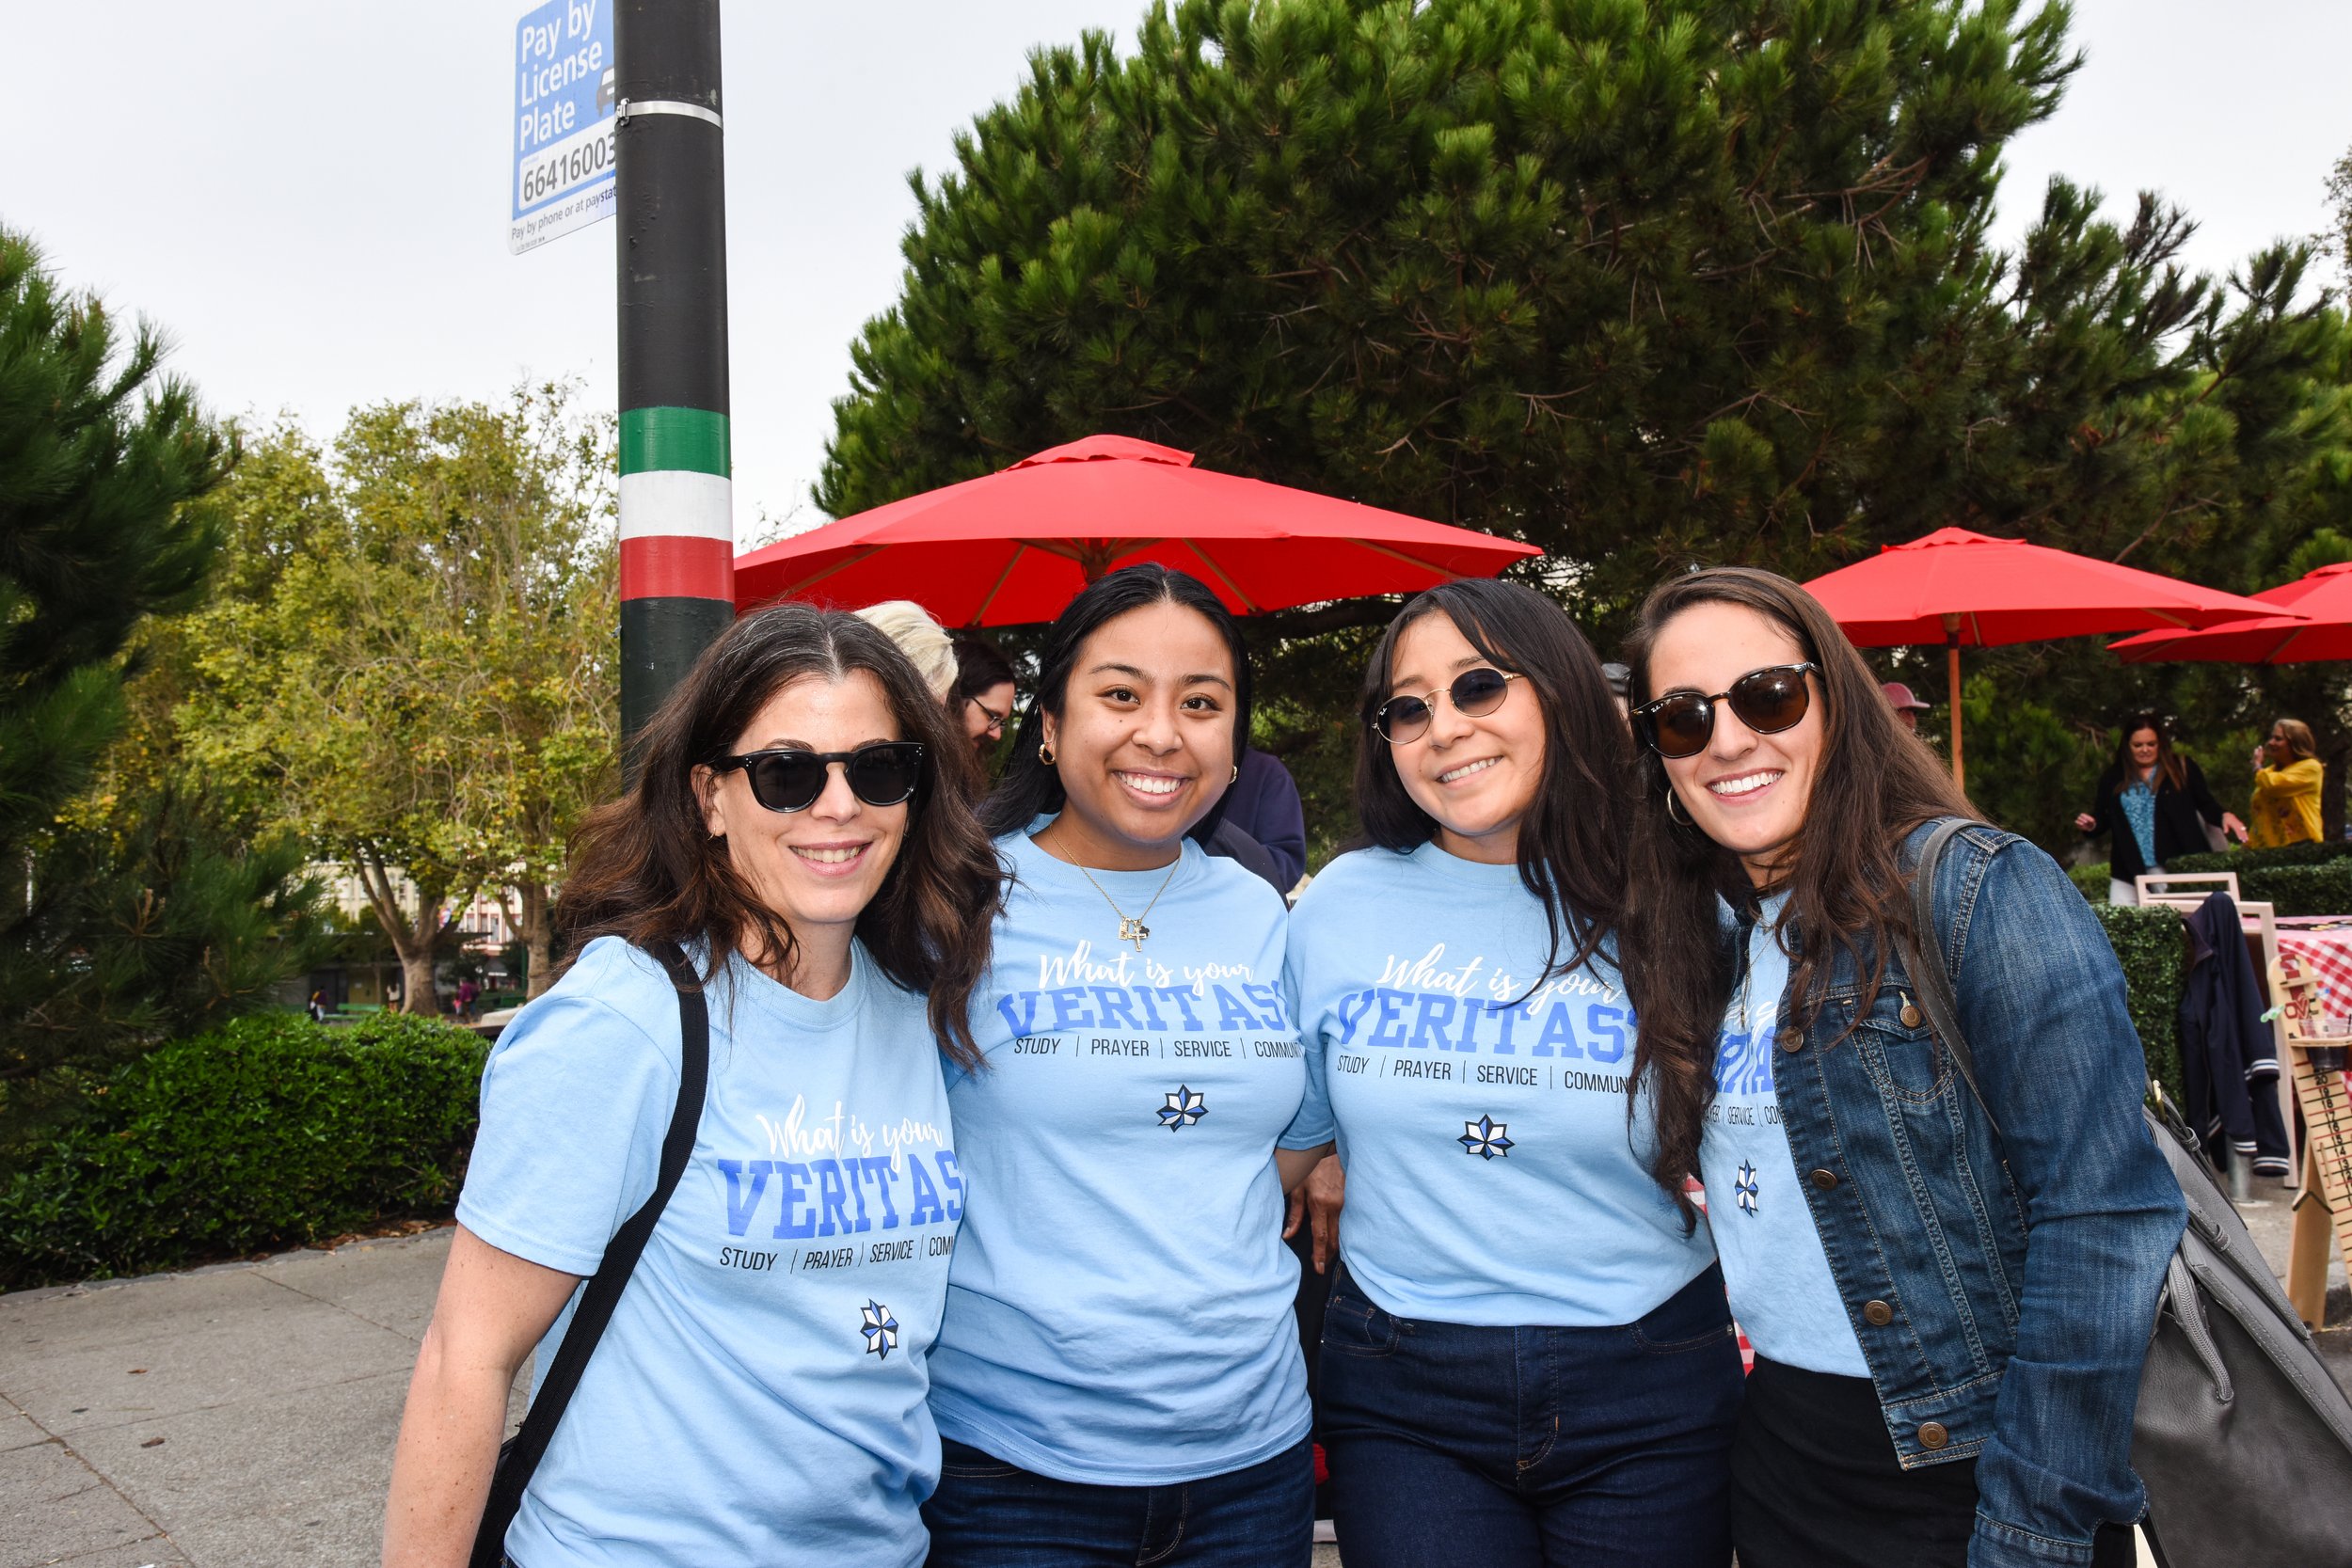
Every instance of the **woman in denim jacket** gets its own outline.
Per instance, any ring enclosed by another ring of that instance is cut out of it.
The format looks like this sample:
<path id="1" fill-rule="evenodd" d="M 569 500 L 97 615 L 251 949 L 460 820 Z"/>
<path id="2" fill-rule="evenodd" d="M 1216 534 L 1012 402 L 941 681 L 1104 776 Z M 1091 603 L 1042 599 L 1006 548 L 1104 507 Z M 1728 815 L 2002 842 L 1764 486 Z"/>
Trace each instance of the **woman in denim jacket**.
<path id="1" fill-rule="evenodd" d="M 1636 1076 L 1658 1106 L 1657 1179 L 1672 1193 L 1699 1171 L 1734 1309 L 1758 1352 L 1733 1453 L 1733 1532 L 1741 1568 L 1820 1568 L 1834 1564 L 2129 1564 L 2145 1495 L 2128 1465 L 2134 1406 L 2162 1277 L 2185 1219 L 2182 1199 L 2137 1112 L 2145 1069 L 2115 955 L 2083 899 L 2046 854 L 2016 836 L 1979 825 L 1955 838 L 1936 875 L 1933 936 L 1955 984 L 1981 1103 L 1927 1025 L 1913 981 L 1907 869 L 1935 820 L 1974 815 L 1929 750 L 1897 728 L 1866 665 L 1819 604 L 1792 582 L 1760 571 L 1718 568 L 1673 579 L 1645 604 L 1631 647 L 1643 795 L 1632 848 L 1625 974 L 1641 1022 Z"/>

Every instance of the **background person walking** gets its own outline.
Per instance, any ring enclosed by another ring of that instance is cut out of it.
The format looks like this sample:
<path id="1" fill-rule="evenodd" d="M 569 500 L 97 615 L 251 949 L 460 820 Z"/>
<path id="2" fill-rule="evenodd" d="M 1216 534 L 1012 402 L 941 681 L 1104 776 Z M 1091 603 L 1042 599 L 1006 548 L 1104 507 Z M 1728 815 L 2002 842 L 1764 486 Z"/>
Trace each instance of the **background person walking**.
<path id="1" fill-rule="evenodd" d="M 2245 823 L 2220 807 L 2197 763 L 2174 752 L 2167 726 L 2159 715 L 2145 711 L 2125 721 L 2116 757 L 2098 781 L 2091 808 L 2076 816 L 2074 825 L 2088 835 L 2106 834 L 2110 841 L 2110 902 L 2137 905 L 2136 877 L 2161 869 L 2172 856 L 2206 851 L 2211 846 L 2206 825 L 2242 842 L 2249 836 Z"/>
<path id="2" fill-rule="evenodd" d="M 2250 845 L 2261 847 L 2320 840 L 2323 834 L 2321 799 L 2325 766 L 2316 759 L 2314 738 L 2309 725 L 2291 718 L 2278 718 L 2263 745 L 2255 749 Z"/>

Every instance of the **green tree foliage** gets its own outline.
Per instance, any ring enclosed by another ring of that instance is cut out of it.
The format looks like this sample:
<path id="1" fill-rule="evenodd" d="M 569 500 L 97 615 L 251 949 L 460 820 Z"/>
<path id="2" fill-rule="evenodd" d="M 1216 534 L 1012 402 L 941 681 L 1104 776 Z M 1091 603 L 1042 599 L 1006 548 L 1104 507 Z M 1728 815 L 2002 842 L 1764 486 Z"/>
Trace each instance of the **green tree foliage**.
<path id="1" fill-rule="evenodd" d="M 611 784 L 614 753 L 614 561 L 609 424 L 575 420 L 561 388 L 521 391 L 504 405 L 390 404 L 355 412 L 328 456 L 290 428 L 264 440 L 228 495 L 234 544 L 230 589 L 187 626 L 193 678 L 178 718 L 196 755 L 218 776 L 265 799 L 294 838 L 351 869 L 403 964 L 407 1007 L 435 1010 L 434 955 L 474 891 L 503 896 L 529 943 L 534 990 L 549 974 L 549 892 L 577 816 Z"/>
<path id="2" fill-rule="evenodd" d="M 0 898 L 0 1078 L 12 1121 L 20 1118 L 58 1069 L 89 1067 L 254 1005 L 303 957 L 309 897 L 294 857 L 253 851 L 201 792 L 160 787 L 133 798 L 87 798 L 129 717 L 124 686 L 148 629 L 199 601 L 219 546 L 218 530 L 199 500 L 220 483 L 235 456 L 231 439 L 204 417 L 185 384 L 160 373 L 161 338 L 143 325 L 126 339 L 100 302 L 62 292 L 27 242 L 0 230 L 0 863 L 9 868 Z"/>
<path id="3" fill-rule="evenodd" d="M 2094 193 L 2054 180 L 2015 255 L 1988 243 L 2006 141 L 2051 114 L 2074 68 L 2063 5 L 1883 0 L 1184 0 L 1153 8 L 1126 58 L 1100 36 L 1033 55 L 1028 81 L 958 139 L 954 169 L 915 185 L 900 301 L 862 331 L 816 500 L 838 515 L 975 475 L 1095 429 L 1191 449 L 1206 465 L 1528 539 L 1549 553 L 1532 572 L 1612 648 L 1646 587 L 1692 562 L 1757 563 L 1804 578 L 1948 523 L 2012 534 L 2244 590 L 2274 580 L 2313 528 L 2345 520 L 2344 323 L 2311 298 L 2308 250 L 2287 245 L 2253 258 L 2222 287 L 2180 266 L 2189 219 L 2149 197 L 2113 219 Z M 2011 760 L 1998 713 L 1971 746 L 1972 783 L 2048 763 L 2056 724 L 2091 768 L 2110 719 L 2152 695 L 2214 727 L 2243 721 L 2244 683 L 2161 672 L 2125 677 L 2091 644 L 1971 661 L 2034 703 Z M 1289 643 L 1273 656 L 1296 677 L 1282 744 L 1322 755 L 1353 674 L 1352 653 Z M 2036 774 L 1997 803 L 2053 845 L 2072 838 L 2052 779 Z M 1268 642 L 1385 617 L 1387 606 L 1356 604 L 1270 618 Z"/>

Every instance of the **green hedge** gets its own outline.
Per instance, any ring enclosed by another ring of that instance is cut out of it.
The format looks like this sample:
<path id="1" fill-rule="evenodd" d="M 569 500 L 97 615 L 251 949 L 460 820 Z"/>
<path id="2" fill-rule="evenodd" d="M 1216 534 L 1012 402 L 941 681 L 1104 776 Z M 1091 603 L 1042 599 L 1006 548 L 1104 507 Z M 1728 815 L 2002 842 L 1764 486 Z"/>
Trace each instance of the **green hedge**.
<path id="1" fill-rule="evenodd" d="M 2352 857 L 2352 840 L 2309 842 L 2265 848 L 2242 847 L 2174 857 L 2169 869 L 2182 872 L 2237 870 L 2243 876 L 2248 869 L 2318 865 Z"/>
<path id="2" fill-rule="evenodd" d="M 2170 869 L 2178 872 L 2235 871 L 2243 901 L 2270 902 L 2280 916 L 2352 914 L 2352 855 L 2328 845 L 2302 844 L 2276 848 L 2177 857 Z M 2066 867 L 2071 879 L 2092 904 L 2106 903 L 2110 872 L 2107 862 Z"/>
<path id="3" fill-rule="evenodd" d="M 2130 1013 L 2145 1052 L 2150 1074 L 2161 1082 L 2176 1104 L 2185 1103 L 2178 1021 L 2186 971 L 2185 935 L 2181 913 L 2164 906 L 2143 908 L 2100 903 L 2092 906 L 2117 953 L 2126 978 Z"/>
<path id="4" fill-rule="evenodd" d="M 478 1085 L 487 1047 L 473 1033 L 433 1019 L 378 1013 L 349 1028 L 326 1029 L 296 1014 L 249 1016 L 208 1035 L 168 1044 L 90 1085 L 77 1120 L 41 1144 L 16 1152 L 0 1190 L 0 1285 L 8 1288 L 153 1269 L 330 1238 L 388 1216 L 445 1211 L 455 1198 L 475 1125 Z"/>

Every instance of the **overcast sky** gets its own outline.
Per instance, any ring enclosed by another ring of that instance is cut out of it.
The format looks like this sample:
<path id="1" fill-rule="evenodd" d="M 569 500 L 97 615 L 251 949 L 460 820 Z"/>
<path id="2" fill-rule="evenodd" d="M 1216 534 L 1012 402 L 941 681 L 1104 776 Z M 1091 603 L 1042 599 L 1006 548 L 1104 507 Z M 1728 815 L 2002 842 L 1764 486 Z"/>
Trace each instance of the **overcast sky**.
<path id="1" fill-rule="evenodd" d="M 613 399 L 613 224 L 600 223 L 516 258 L 506 251 L 514 30 L 525 0 L 221 0 L 206 7 L 155 0 L 0 0 L 0 91 L 13 131 L 0 145 L 0 222 L 32 234 L 63 277 L 164 325 L 179 347 L 173 362 L 221 413 L 293 414 L 325 436 L 355 404 L 394 398 L 494 397 L 524 377 L 578 376 L 601 406 Z M 820 520 L 808 499 L 857 327 L 896 297 L 909 168 L 946 166 L 952 133 L 1020 83 L 1028 49 L 1103 26 L 1129 41 L 1144 0 L 737 0 L 724 12 L 737 534 L 744 542 Z M 2326 169 L 2352 140 L 2352 0 L 2077 0 L 2075 41 L 2090 57 L 2056 119 L 2013 144 L 2000 232 L 2013 239 L 2054 171 L 2100 187 L 2119 208 L 2141 186 L 2159 187 L 2201 221 L 2192 261 L 2219 272 L 2268 239 L 2318 228 Z"/>

